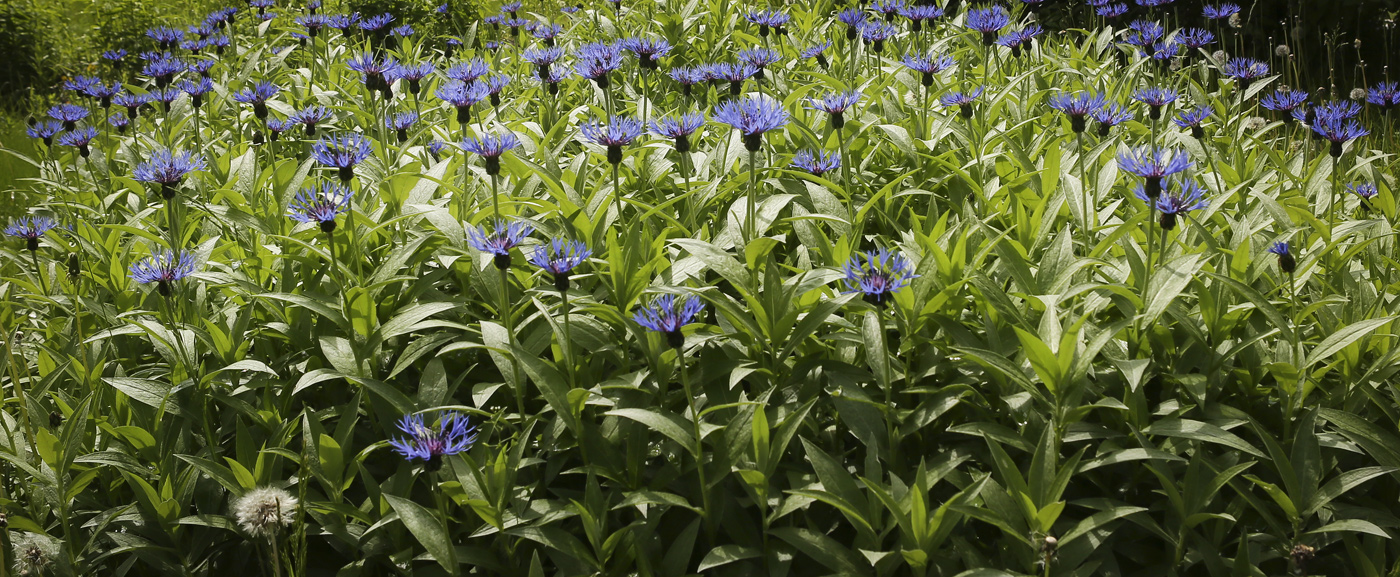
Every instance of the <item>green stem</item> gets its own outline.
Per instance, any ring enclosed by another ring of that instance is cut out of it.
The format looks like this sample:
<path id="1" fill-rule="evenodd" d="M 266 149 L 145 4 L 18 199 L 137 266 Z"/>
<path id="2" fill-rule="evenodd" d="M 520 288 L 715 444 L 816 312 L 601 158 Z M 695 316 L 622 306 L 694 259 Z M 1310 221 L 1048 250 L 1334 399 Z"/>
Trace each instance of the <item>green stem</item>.
<path id="1" fill-rule="evenodd" d="M 508 334 L 508 341 L 511 348 L 512 357 L 511 362 L 513 379 L 512 383 L 515 393 L 519 414 L 522 419 L 526 417 L 524 383 L 521 382 L 518 362 L 514 357 L 516 346 L 516 337 L 513 324 L 512 313 L 509 296 L 509 289 L 508 268 L 499 268 L 501 284 L 501 301 L 500 314 Z"/>
<path id="2" fill-rule="evenodd" d="M 688 402 L 695 440 L 695 454 L 696 466 L 702 503 L 702 518 L 706 526 L 707 534 L 713 534 L 713 529 L 710 513 L 710 501 L 704 465 L 702 432 L 700 416 L 695 403 L 696 398 L 692 391 L 684 356 L 684 346 L 675 348 L 683 387 Z"/>
<path id="3" fill-rule="evenodd" d="M 46 275 L 37 257 L 37 250 L 31 250 L 30 252 L 35 269 L 35 273 L 38 278 L 42 292 L 46 296 L 50 293 L 47 286 Z"/>
<path id="4" fill-rule="evenodd" d="M 756 151 L 750 149 L 749 154 L 750 184 L 748 192 L 745 218 L 744 235 L 744 243 L 746 247 L 751 242 L 756 238 L 756 202 L 758 183 L 758 176 L 756 162 Z"/>

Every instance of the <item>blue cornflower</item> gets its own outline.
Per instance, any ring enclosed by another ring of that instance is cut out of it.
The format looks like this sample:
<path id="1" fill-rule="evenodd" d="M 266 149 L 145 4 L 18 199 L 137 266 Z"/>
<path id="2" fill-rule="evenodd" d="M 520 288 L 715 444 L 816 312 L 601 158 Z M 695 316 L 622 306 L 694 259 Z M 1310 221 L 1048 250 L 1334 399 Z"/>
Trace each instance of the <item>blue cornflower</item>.
<path id="1" fill-rule="evenodd" d="M 408 141 L 408 130 L 419 121 L 419 114 L 414 111 L 405 111 L 385 118 L 385 127 L 395 131 L 398 142 L 401 143 Z"/>
<path id="2" fill-rule="evenodd" d="M 1129 24 L 1129 29 L 1124 38 L 1124 42 L 1138 48 L 1149 55 L 1154 53 L 1156 43 L 1164 38 L 1166 30 L 1164 26 L 1157 22 L 1145 20 L 1135 20 Z"/>
<path id="3" fill-rule="evenodd" d="M 161 185 L 162 196 L 167 200 L 173 198 L 176 188 L 189 173 L 207 168 L 206 162 L 203 156 L 187 151 L 176 153 L 169 149 L 161 149 L 153 152 L 148 160 L 137 165 L 133 172 L 133 178 L 138 181 L 156 183 Z"/>
<path id="4" fill-rule="evenodd" d="M 275 142 L 279 140 L 279 136 L 284 132 L 294 127 L 294 123 L 289 121 L 271 117 L 266 120 L 265 125 L 269 133 L 271 142 Z M 260 133 L 254 133 L 254 144 L 261 144 Z"/>
<path id="5" fill-rule="evenodd" d="M 819 98 L 808 100 L 813 109 L 829 113 L 832 128 L 838 130 L 844 127 L 844 114 L 861 100 L 863 94 L 858 90 L 848 90 L 850 91 L 828 93 Z"/>
<path id="6" fill-rule="evenodd" d="M 399 64 L 396 59 L 386 56 L 376 59 L 373 53 L 365 53 L 348 60 L 347 65 L 350 69 L 361 73 L 361 78 L 367 90 L 380 92 L 385 99 L 392 97 L 392 84 L 398 72 Z"/>
<path id="7" fill-rule="evenodd" d="M 521 142 L 513 132 L 505 132 L 501 134 L 486 134 L 479 138 L 471 137 L 464 140 L 460 146 L 463 150 L 479 155 L 483 158 L 487 175 L 494 176 L 500 173 L 500 157 L 506 152 L 520 146 Z"/>
<path id="8" fill-rule="evenodd" d="M 1269 74 L 1269 64 L 1250 58 L 1236 57 L 1230 59 L 1221 70 L 1224 75 L 1239 81 L 1242 90 L 1246 90 L 1253 81 Z"/>
<path id="9" fill-rule="evenodd" d="M 893 25 L 885 22 L 871 21 L 867 21 L 861 25 L 860 30 L 861 37 L 864 42 L 871 45 L 872 49 L 877 53 L 882 53 L 885 41 L 897 35 L 900 30 Z"/>
<path id="10" fill-rule="evenodd" d="M 128 118 L 133 119 L 137 118 L 140 107 L 150 103 L 152 99 L 149 94 L 120 93 L 113 98 L 113 103 L 126 108 Z"/>
<path id="11" fill-rule="evenodd" d="M 48 111 L 49 117 L 62 122 L 64 130 L 73 130 L 78 122 L 86 118 L 89 114 L 89 110 L 82 106 L 71 104 L 61 104 L 51 107 Z"/>
<path id="12" fill-rule="evenodd" d="M 1102 95 L 1091 92 L 1066 93 L 1059 92 L 1049 98 L 1049 106 L 1053 109 L 1061 112 L 1068 116 L 1071 122 L 1072 131 L 1077 134 L 1084 132 L 1086 125 L 1086 116 L 1104 107 L 1106 98 Z"/>
<path id="13" fill-rule="evenodd" d="M 1043 28 L 1035 24 L 1031 24 L 1022 29 L 1009 32 L 1002 35 L 997 39 L 996 44 L 1010 48 L 1013 57 L 1019 57 L 1023 47 L 1030 43 L 1037 37 L 1043 33 Z"/>
<path id="14" fill-rule="evenodd" d="M 469 450 L 477 438 L 475 426 L 470 425 L 468 417 L 454 411 L 445 411 L 439 421 L 437 428 L 429 428 L 421 414 L 405 415 L 396 426 L 409 437 L 390 440 L 389 444 L 395 451 L 408 460 L 423 460 L 425 471 L 434 472 L 441 468 L 443 457 L 465 452 Z"/>
<path id="15" fill-rule="evenodd" d="M 683 346 L 685 340 L 680 330 L 704 309 L 704 304 L 694 295 L 686 295 L 678 299 L 672 294 L 664 294 L 653 298 L 650 303 L 633 312 L 633 320 L 646 329 L 662 333 L 671 347 L 677 349 Z"/>
<path id="16" fill-rule="evenodd" d="M 212 81 L 208 78 L 201 77 L 197 80 L 186 80 L 180 83 L 179 89 L 190 96 L 192 106 L 197 109 L 201 107 L 203 103 L 204 96 L 215 90 Z"/>
<path id="17" fill-rule="evenodd" d="M 1127 4 L 1123 3 L 1115 3 L 1096 8 L 1096 14 L 1101 17 L 1109 19 L 1115 19 L 1124 15 L 1128 12 L 1129 8 Z"/>
<path id="18" fill-rule="evenodd" d="M 1324 116 L 1319 109 L 1318 116 L 1311 126 L 1312 130 L 1323 138 L 1327 139 L 1331 144 L 1329 152 L 1334 159 L 1342 155 L 1344 145 L 1350 141 L 1368 135 L 1369 131 L 1363 127 L 1355 120 L 1338 115 L 1334 116 Z"/>
<path id="19" fill-rule="evenodd" d="M 1362 108 L 1358 102 L 1350 100 L 1333 100 L 1325 103 L 1316 107 L 1316 116 L 1323 118 L 1348 119 L 1356 118 L 1361 112 Z"/>
<path id="20" fill-rule="evenodd" d="M 846 24 L 847 28 L 847 40 L 855 40 L 860 34 L 860 27 L 866 20 L 866 13 L 859 8 L 847 8 L 837 13 L 836 18 L 839 22 Z"/>
<path id="21" fill-rule="evenodd" d="M 804 59 L 816 59 L 819 65 L 824 69 L 830 66 L 829 60 L 826 58 L 825 51 L 831 47 L 832 43 L 827 39 L 802 50 L 800 55 Z"/>
<path id="22" fill-rule="evenodd" d="M 234 100 L 241 103 L 250 104 L 253 108 L 254 114 L 259 120 L 266 119 L 268 112 L 266 101 L 276 96 L 280 91 L 280 87 L 270 81 L 260 81 L 250 88 L 237 92 L 233 96 Z"/>
<path id="23" fill-rule="evenodd" d="M 1205 136 L 1204 129 L 1200 124 L 1212 115 L 1213 109 L 1208 106 L 1202 106 L 1200 107 L 1179 112 L 1176 118 L 1173 119 L 1174 124 L 1183 129 L 1190 129 L 1193 138 L 1199 139 Z"/>
<path id="24" fill-rule="evenodd" d="M 557 95 L 559 91 L 558 84 L 563 81 L 569 79 L 573 74 L 572 69 L 564 67 L 554 67 L 549 70 L 547 74 L 541 75 L 536 71 L 535 75 L 537 79 L 546 86 L 550 95 L 553 96 Z"/>
<path id="25" fill-rule="evenodd" d="M 864 259 L 859 255 L 852 255 L 842 269 L 846 277 L 842 280 L 846 286 L 845 293 L 861 293 L 867 301 L 877 305 L 885 304 L 887 298 L 891 297 L 894 292 L 907 286 L 920 275 L 914 274 L 913 264 L 904 256 L 882 248 L 877 251 L 864 253 Z"/>
<path id="26" fill-rule="evenodd" d="M 173 48 L 183 39 L 185 35 L 184 31 L 166 26 L 149 28 L 145 33 L 148 37 L 154 40 L 164 49 L 168 50 Z"/>
<path id="27" fill-rule="evenodd" d="M 924 5 L 912 5 L 904 7 L 899 14 L 911 21 L 911 30 L 916 33 L 921 31 L 923 26 L 923 21 L 936 19 L 945 15 L 945 9 L 935 4 L 928 4 Z"/>
<path id="28" fill-rule="evenodd" d="M 1267 94 L 1260 98 L 1260 105 L 1264 108 L 1272 111 L 1284 113 L 1285 120 L 1292 120 L 1292 112 L 1304 104 L 1308 99 L 1309 95 L 1307 91 L 1280 88 L 1273 93 Z"/>
<path id="29" fill-rule="evenodd" d="M 575 70 L 580 76 L 593 81 L 601 89 L 607 89 L 609 85 L 609 73 L 621 68 L 623 61 L 620 44 L 592 43 L 581 46 L 578 51 L 578 60 L 575 64 Z"/>
<path id="30" fill-rule="evenodd" d="M 546 46 L 553 46 L 556 38 L 563 34 L 563 27 L 558 24 L 544 23 L 532 28 L 531 33 L 534 37 L 543 41 Z"/>
<path id="31" fill-rule="evenodd" d="M 882 14 L 886 22 L 890 22 L 896 16 L 907 6 L 903 0 L 875 0 L 871 6 L 872 9 Z"/>
<path id="32" fill-rule="evenodd" d="M 1347 191 L 1355 194 L 1365 201 L 1369 201 L 1378 195 L 1378 189 L 1373 183 L 1366 182 L 1347 184 Z"/>
<path id="33" fill-rule="evenodd" d="M 489 64 L 483 59 L 479 58 L 472 58 L 468 60 L 454 65 L 448 68 L 444 73 L 450 79 L 466 83 L 470 83 L 490 72 Z"/>
<path id="34" fill-rule="evenodd" d="M 178 99 L 182 93 L 177 87 L 171 87 L 166 89 L 155 88 L 150 91 L 150 96 L 154 102 L 159 102 L 164 105 L 164 109 L 167 113 L 171 111 L 171 106 L 174 101 Z"/>
<path id="35" fill-rule="evenodd" d="M 1133 99 L 1145 104 L 1149 105 L 1149 118 L 1153 120 L 1160 119 L 1161 108 L 1174 101 L 1179 97 L 1175 90 L 1168 88 L 1147 87 L 1137 90 L 1132 96 Z"/>
<path id="36" fill-rule="evenodd" d="M 21 217 L 10 223 L 5 229 L 5 234 L 13 237 L 25 239 L 26 243 L 26 249 L 30 251 L 37 251 L 39 247 L 39 239 L 48 231 L 58 227 L 58 223 L 51 218 L 43 216 L 36 216 L 32 217 Z"/>
<path id="37" fill-rule="evenodd" d="M 318 124 L 325 122 L 333 117 L 331 110 L 323 106 L 317 105 L 312 105 L 295 112 L 287 118 L 288 122 L 302 125 L 304 132 L 307 136 L 314 136 Z"/>
<path id="38" fill-rule="evenodd" d="M 942 106 L 947 107 L 958 106 L 960 114 L 963 118 L 971 118 L 974 112 L 973 105 L 982 94 L 984 89 L 981 85 L 968 91 L 951 91 L 940 96 L 939 101 Z"/>
<path id="39" fill-rule="evenodd" d="M 730 83 L 730 95 L 735 96 L 741 94 L 743 81 L 756 74 L 757 69 L 746 63 L 717 63 L 710 66 L 710 74 L 713 79 L 726 80 Z"/>
<path id="40" fill-rule="evenodd" d="M 178 252 L 166 250 L 156 252 L 132 265 L 129 270 L 129 276 L 138 283 L 143 284 L 156 283 L 159 294 L 164 297 L 169 297 L 171 293 L 171 284 L 185 278 L 194 273 L 197 265 L 194 254 L 184 250 Z"/>
<path id="41" fill-rule="evenodd" d="M 410 25 L 404 24 L 394 28 L 389 32 L 394 36 L 404 38 L 411 37 L 415 32 L 414 28 Z"/>
<path id="42" fill-rule="evenodd" d="M 26 128 L 26 133 L 32 138 L 41 138 L 45 146 L 52 146 L 54 137 L 63 131 L 63 123 L 56 121 L 42 121 Z"/>
<path id="43" fill-rule="evenodd" d="M 635 119 L 618 116 L 613 116 L 608 124 L 595 119 L 585 123 L 581 127 L 582 134 L 585 139 L 595 144 L 607 147 L 607 159 L 610 164 L 617 165 L 622 161 L 622 147 L 628 145 L 643 133 L 643 126 L 641 122 Z"/>
<path id="44" fill-rule="evenodd" d="M 828 172 L 839 169 L 841 165 L 841 157 L 838 151 L 829 153 L 822 151 L 814 152 L 807 150 L 800 150 L 794 156 L 790 166 L 798 168 L 816 176 L 821 176 Z"/>
<path id="45" fill-rule="evenodd" d="M 686 67 L 674 67 L 669 72 L 669 76 L 679 84 L 681 88 L 682 95 L 686 97 L 690 97 L 692 92 L 692 87 L 705 81 L 708 79 L 707 74 L 702 70 L 698 68 Z"/>
<path id="46" fill-rule="evenodd" d="M 1145 179 L 1144 194 L 1153 200 L 1162 194 L 1162 179 L 1186 171 L 1193 163 L 1184 151 L 1177 151 L 1148 147 L 1143 147 L 1129 152 L 1120 153 L 1117 158 L 1119 169 Z"/>
<path id="47" fill-rule="evenodd" d="M 117 49 L 115 50 L 108 50 L 103 52 L 101 56 L 107 60 L 115 62 L 123 60 L 129 53 L 123 49 Z"/>
<path id="48" fill-rule="evenodd" d="M 326 25 L 339 31 L 344 35 L 349 28 L 355 25 L 357 17 L 347 14 L 327 15 Z"/>
<path id="49" fill-rule="evenodd" d="M 377 16 L 364 19 L 358 23 L 359 28 L 367 32 L 376 33 L 383 33 L 386 29 L 395 19 L 393 15 L 388 13 L 384 13 Z"/>
<path id="50" fill-rule="evenodd" d="M 528 258 L 531 263 L 552 274 L 556 289 L 563 294 L 568 290 L 571 272 L 591 256 L 591 250 L 582 241 L 572 241 L 556 238 L 547 245 L 538 246 Z"/>
<path id="51" fill-rule="evenodd" d="M 509 13 L 512 17 L 516 17 L 517 13 L 522 7 L 522 2 L 518 1 L 514 1 L 503 4 L 500 8 L 501 13 Z"/>
<path id="52" fill-rule="evenodd" d="M 564 55 L 564 50 L 560 47 L 550 47 L 546 48 L 531 48 L 524 51 L 521 55 L 522 59 L 534 65 L 538 70 L 541 77 L 548 76 L 551 66 L 560 61 Z"/>
<path id="53" fill-rule="evenodd" d="M 130 125 L 130 120 L 126 115 L 119 113 L 113 113 L 108 118 L 108 123 L 113 127 L 117 129 L 119 134 L 124 134 L 126 129 Z"/>
<path id="54" fill-rule="evenodd" d="M 314 186 L 301 189 L 289 205 L 287 214 L 293 220 L 303 223 L 316 223 L 322 232 L 331 233 L 336 229 L 336 217 L 349 211 L 353 192 L 349 187 L 330 182 L 321 184 L 319 190 Z"/>
<path id="55" fill-rule="evenodd" d="M 1208 19 L 1216 20 L 1229 18 L 1234 15 L 1240 13 L 1241 9 L 1238 5 L 1231 3 L 1226 3 L 1218 5 L 1208 5 L 1203 8 L 1203 15 Z"/>
<path id="56" fill-rule="evenodd" d="M 706 119 L 703 113 L 697 112 L 692 112 L 679 116 L 670 116 L 652 121 L 650 127 L 652 133 L 665 138 L 673 139 L 676 151 L 680 153 L 688 153 L 691 149 L 690 136 L 706 123 Z"/>
<path id="57" fill-rule="evenodd" d="M 620 43 L 623 48 L 633 53 L 638 57 L 640 68 L 647 70 L 654 70 L 658 68 L 659 58 L 663 57 L 672 50 L 672 46 L 664 39 L 635 37 L 624 39 Z"/>
<path id="58" fill-rule="evenodd" d="M 487 93 L 492 106 L 500 106 L 500 95 L 511 82 L 511 77 L 504 74 L 492 74 L 477 82 L 483 85 Z"/>
<path id="59" fill-rule="evenodd" d="M 1169 231 L 1175 228 L 1178 216 L 1189 211 L 1203 209 L 1210 204 L 1203 199 L 1205 188 L 1190 179 L 1173 178 L 1169 182 L 1165 193 L 1154 196 L 1150 195 L 1143 185 L 1136 186 L 1133 193 L 1139 199 L 1154 205 L 1156 210 L 1161 213 L 1159 224 L 1163 230 Z"/>
<path id="60" fill-rule="evenodd" d="M 921 74 L 921 85 L 927 88 L 932 86 L 936 75 L 950 69 L 957 65 L 957 61 L 949 55 L 931 52 L 926 55 L 906 54 L 902 60 L 903 64 L 910 69 Z"/>
<path id="61" fill-rule="evenodd" d="M 483 227 L 474 227 L 468 230 L 468 244 L 474 249 L 480 252 L 492 255 L 494 264 L 498 269 L 505 270 L 510 267 L 512 260 L 510 251 L 522 243 L 533 231 L 533 226 L 521 221 L 513 221 L 508 224 L 498 219 L 494 224 L 494 231 L 489 232 Z"/>
<path id="62" fill-rule="evenodd" d="M 328 23 L 328 19 L 325 15 L 319 14 L 311 14 L 296 17 L 293 21 L 295 25 L 302 26 L 307 32 L 307 36 L 311 38 L 317 37 L 321 28 L 326 27 Z"/>
<path id="63" fill-rule="evenodd" d="M 466 83 L 459 80 L 452 80 L 440 86 L 435 92 L 438 97 L 454 106 L 457 112 L 456 118 L 459 124 L 467 124 L 471 120 L 470 111 L 472 106 L 489 98 L 489 92 L 484 84 L 477 82 Z"/>
<path id="64" fill-rule="evenodd" d="M 157 87 L 163 88 L 169 85 L 175 75 L 188 69 L 188 64 L 183 60 L 168 54 L 158 54 L 153 58 L 146 61 L 141 74 L 153 78 Z"/>
<path id="65" fill-rule="evenodd" d="M 352 132 L 339 136 L 324 136 L 312 146 L 312 157 L 320 164 L 338 169 L 338 175 L 342 182 L 347 182 L 353 178 L 354 174 L 353 170 L 356 165 L 370 157 L 373 152 L 372 146 L 368 139 L 358 133 Z"/>
<path id="66" fill-rule="evenodd" d="M 965 27 L 981 32 L 983 45 L 990 46 L 995 43 L 997 33 L 1003 28 L 1010 24 L 1010 16 L 1004 8 L 998 5 L 994 5 L 990 8 L 976 8 L 968 10 L 965 22 Z"/>
<path id="67" fill-rule="evenodd" d="M 201 77 L 208 78 L 210 77 L 210 71 L 218 62 L 214 60 L 196 60 L 188 65 L 187 70 L 191 72 L 198 73 Z M 228 37 L 220 36 L 216 38 L 222 38 L 226 39 Z"/>
<path id="68" fill-rule="evenodd" d="M 714 111 L 715 120 L 729 125 L 742 133 L 745 146 L 748 151 L 755 152 L 759 150 L 763 133 L 781 128 L 787 124 L 789 113 L 777 102 L 764 97 L 749 97 L 741 99 L 730 100 L 720 104 Z"/>
<path id="69" fill-rule="evenodd" d="M 86 158 L 90 156 L 89 144 L 97 137 L 98 133 L 97 129 L 91 126 L 85 126 L 85 127 L 64 133 L 57 137 L 57 142 L 61 145 L 77 148 L 81 157 Z"/>
<path id="70" fill-rule="evenodd" d="M 770 30 L 782 35 L 786 33 L 785 27 L 792 18 L 782 11 L 769 9 L 755 12 L 750 12 L 746 14 L 746 18 L 751 22 L 759 25 L 759 33 L 760 37 L 766 37 L 770 34 Z"/>
<path id="71" fill-rule="evenodd" d="M 1151 58 L 1158 63 L 1164 65 L 1168 65 L 1173 58 L 1177 57 L 1180 51 L 1180 44 L 1170 40 L 1165 40 L 1154 43 L 1147 49 L 1143 49 L 1139 51 L 1140 55 Z"/>
<path id="72" fill-rule="evenodd" d="M 62 86 L 64 90 L 75 92 L 90 97 L 92 96 L 91 91 L 94 86 L 105 86 L 105 83 L 99 79 L 94 77 L 80 75 L 64 81 Z"/>
<path id="73" fill-rule="evenodd" d="M 1281 271 L 1287 274 L 1291 274 L 1295 272 L 1297 263 L 1295 256 L 1291 253 L 1289 241 L 1276 241 L 1267 249 L 1267 252 L 1274 254 L 1278 257 L 1278 263 Z"/>
<path id="74" fill-rule="evenodd" d="M 762 81 L 765 77 L 765 68 L 781 61 L 781 55 L 777 52 L 767 48 L 757 47 L 737 52 L 737 59 L 742 62 L 746 63 L 755 70 L 752 76 L 757 80 Z"/>
<path id="75" fill-rule="evenodd" d="M 1174 39 L 1178 43 L 1192 49 L 1198 49 L 1214 43 L 1215 39 L 1214 34 L 1207 30 L 1200 28 L 1187 28 L 1177 33 Z"/>
<path id="76" fill-rule="evenodd" d="M 1387 111 L 1400 103 L 1400 83 L 1392 82 L 1382 82 L 1367 91 L 1367 95 L 1366 100 L 1370 103 L 1380 107 L 1382 111 Z"/>

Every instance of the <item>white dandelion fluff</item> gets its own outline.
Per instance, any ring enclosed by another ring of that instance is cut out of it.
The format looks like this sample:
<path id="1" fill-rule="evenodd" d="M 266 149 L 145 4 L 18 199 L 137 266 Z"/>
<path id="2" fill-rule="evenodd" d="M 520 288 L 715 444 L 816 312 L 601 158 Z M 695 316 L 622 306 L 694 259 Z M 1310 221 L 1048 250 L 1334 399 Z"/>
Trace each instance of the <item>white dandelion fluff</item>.
<path id="1" fill-rule="evenodd" d="M 293 520 L 298 500 L 284 489 L 273 487 L 259 487 L 248 492 L 234 502 L 232 509 L 237 521 L 244 531 L 254 536 L 274 536 L 282 526 L 290 525 Z"/>

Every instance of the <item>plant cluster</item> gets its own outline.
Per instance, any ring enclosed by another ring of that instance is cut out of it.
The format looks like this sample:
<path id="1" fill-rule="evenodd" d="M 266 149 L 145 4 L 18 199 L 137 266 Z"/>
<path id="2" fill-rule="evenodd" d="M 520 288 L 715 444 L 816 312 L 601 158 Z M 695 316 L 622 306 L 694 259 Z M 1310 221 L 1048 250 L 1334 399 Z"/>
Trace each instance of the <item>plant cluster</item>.
<path id="1" fill-rule="evenodd" d="M 1038 1 L 749 6 L 722 0 L 627 0 L 559 6 L 504 4 L 458 34 L 426 34 L 389 13 L 334 12 L 320 3 L 254 0 L 195 22 L 152 26 L 145 49 L 103 54 L 133 74 L 77 77 L 30 128 L 43 202 L 7 225 L 1 255 L 0 570 L 27 575 L 873 575 L 1382 575 L 1400 571 L 1400 461 L 1394 176 L 1394 82 L 1341 98 L 1286 85 L 1270 65 L 1216 39 L 1246 16 L 1232 3 L 1175 12 L 1171 0 L 1095 1 L 1075 7 L 1082 29 L 1044 30 Z"/>

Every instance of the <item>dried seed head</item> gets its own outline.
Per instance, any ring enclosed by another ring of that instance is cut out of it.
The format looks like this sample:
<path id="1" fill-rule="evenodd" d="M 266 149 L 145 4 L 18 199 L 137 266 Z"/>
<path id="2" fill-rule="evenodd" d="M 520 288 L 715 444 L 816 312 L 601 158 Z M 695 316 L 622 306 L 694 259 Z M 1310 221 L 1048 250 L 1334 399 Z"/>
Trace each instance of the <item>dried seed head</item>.
<path id="1" fill-rule="evenodd" d="M 1242 27 L 1242 18 L 1239 12 L 1231 15 L 1228 19 L 1228 23 L 1230 27 L 1238 29 Z"/>
<path id="2" fill-rule="evenodd" d="M 234 502 L 233 512 L 240 526 L 250 535 L 272 537 L 284 526 L 292 524 L 298 500 L 283 489 L 272 487 L 261 487 L 250 491 Z"/>
<path id="3" fill-rule="evenodd" d="M 1218 50 L 1212 53 L 1212 59 L 1218 62 L 1225 62 L 1227 58 L 1227 54 L 1222 50 Z"/>
<path id="4" fill-rule="evenodd" d="M 1261 117 L 1254 116 L 1256 117 L 1250 117 L 1246 122 L 1247 127 L 1252 130 L 1262 130 L 1267 124 L 1267 120 Z"/>
<path id="5" fill-rule="evenodd" d="M 1287 58 L 1291 55 L 1291 51 L 1290 47 L 1285 44 L 1279 44 L 1275 49 L 1275 55 L 1280 58 Z"/>
<path id="6" fill-rule="evenodd" d="M 1360 88 L 1356 88 L 1351 90 L 1349 94 L 1350 98 L 1354 100 L 1362 100 L 1366 98 L 1367 94 L 1367 90 Z"/>
<path id="7" fill-rule="evenodd" d="M 59 553 L 58 542 L 50 537 L 36 533 L 23 532 L 14 537 L 12 542 L 15 560 L 16 573 L 20 575 L 39 575 L 44 573 L 45 569 L 55 562 Z"/>

